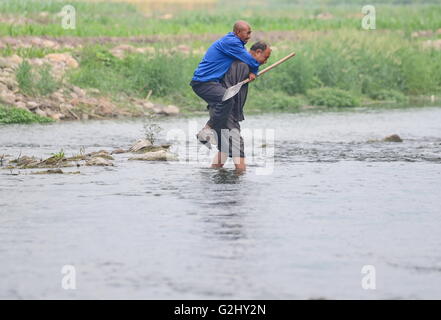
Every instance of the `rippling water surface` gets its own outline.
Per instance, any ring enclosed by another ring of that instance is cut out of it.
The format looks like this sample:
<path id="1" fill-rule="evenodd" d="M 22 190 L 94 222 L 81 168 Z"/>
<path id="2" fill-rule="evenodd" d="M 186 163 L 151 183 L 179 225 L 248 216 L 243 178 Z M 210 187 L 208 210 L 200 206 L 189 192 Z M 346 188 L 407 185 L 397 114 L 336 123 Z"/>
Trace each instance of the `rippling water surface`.
<path id="1" fill-rule="evenodd" d="M 32 175 L 33 170 L 0 170 L 0 298 L 73 298 L 218 299 L 302 299 L 441 298 L 441 107 L 390 110 L 248 116 L 241 128 L 254 134 L 255 141 L 247 139 L 246 150 L 250 166 L 244 175 L 235 175 L 230 162 L 223 171 L 207 168 L 211 155 L 194 144 L 192 128 L 201 126 L 206 118 L 178 119 L 174 118 L 162 120 L 163 134 L 179 128 L 190 137 L 174 141 L 173 149 L 181 158 L 177 163 L 128 161 L 129 154 L 115 155 L 115 167 L 93 167 L 65 168 L 64 172 L 81 171 L 75 175 Z M 142 121 L 98 121 L 25 126 L 21 125 L 0 126 L 0 153 L 15 158 L 20 154 L 47 157 L 61 149 L 69 156 L 78 153 L 83 146 L 87 152 L 126 147 L 143 135 Z M 76 272 L 76 290 L 63 290 L 61 268 L 65 265 L 74 265 Z M 364 290 L 361 285 L 363 265 L 373 265 L 376 270 L 376 290 Z M 274 128 L 275 141 L 256 138 L 256 132 Z M 389 134 L 400 134 L 404 143 L 378 142 Z M 271 162 L 271 149 L 275 155 Z"/>

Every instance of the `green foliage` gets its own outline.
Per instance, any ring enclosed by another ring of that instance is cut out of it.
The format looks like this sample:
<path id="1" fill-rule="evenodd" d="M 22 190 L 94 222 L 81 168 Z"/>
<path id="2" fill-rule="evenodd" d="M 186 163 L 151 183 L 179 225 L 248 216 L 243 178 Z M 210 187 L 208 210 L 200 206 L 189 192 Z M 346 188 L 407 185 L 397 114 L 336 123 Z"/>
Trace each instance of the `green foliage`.
<path id="1" fill-rule="evenodd" d="M 57 161 L 61 160 L 65 158 L 65 154 L 62 148 L 58 153 L 53 153 L 51 154 L 53 159 Z"/>
<path id="2" fill-rule="evenodd" d="M 156 116 L 153 114 L 145 117 L 143 125 L 144 135 L 146 140 L 151 142 L 152 146 L 153 145 L 157 139 L 157 137 L 162 130 L 162 128 L 156 121 Z"/>
<path id="3" fill-rule="evenodd" d="M 355 107 L 360 105 L 360 101 L 357 97 L 346 91 L 340 89 L 334 88 L 320 88 L 318 89 L 312 89 L 307 92 L 307 96 L 309 101 L 312 105 L 320 106 L 337 107 Z"/>
<path id="4" fill-rule="evenodd" d="M 0 21 L 0 36 L 39 35 L 62 36 L 68 35 L 79 36 L 122 36 L 168 34 L 201 34 L 209 32 L 218 34 L 225 33 L 238 18 L 247 19 L 256 30 L 274 31 L 283 30 L 332 30 L 345 29 L 360 30 L 360 18 L 353 15 L 360 12 L 361 5 L 367 4 L 362 0 L 346 1 L 342 0 L 326 1 L 306 1 L 302 0 L 290 1 L 272 1 L 226 0 L 220 1 L 209 10 L 184 10 L 179 6 L 158 8 L 148 14 L 148 18 L 134 5 L 122 2 L 88 1 L 51 0 L 0 0 L 0 9 L 1 13 L 20 15 L 31 19 L 43 11 L 50 13 L 50 18 L 47 23 L 23 24 L 12 24 Z M 437 30 L 440 26 L 441 5 L 439 0 L 412 1 L 408 0 L 397 0 L 381 1 L 377 0 L 369 3 L 377 7 L 377 28 L 383 30 L 402 30 L 409 32 L 416 30 Z M 64 30 L 61 25 L 61 17 L 57 16 L 63 6 L 72 3 L 77 11 L 77 28 L 72 30 Z M 317 14 L 328 13 L 333 15 L 333 19 L 318 19 Z M 162 15 L 172 12 L 173 19 L 162 19 Z"/>
<path id="5" fill-rule="evenodd" d="M 192 67 L 189 59 L 179 54 L 167 55 L 158 54 L 153 57 L 147 57 L 144 55 L 135 55 L 127 57 L 124 61 L 121 70 L 122 74 L 126 77 L 131 79 L 130 84 L 132 88 L 138 92 L 145 94 L 151 89 L 154 95 L 161 96 L 172 95 L 188 87 L 189 79 L 192 73 Z"/>
<path id="6" fill-rule="evenodd" d="M 431 93 L 437 89 L 437 78 L 440 71 L 434 67 L 436 63 L 433 59 L 431 53 L 411 48 L 402 48 L 398 53 L 401 59 L 401 69 L 403 80 L 403 91 L 410 94 Z M 438 59 L 441 57 L 438 54 Z"/>
<path id="7" fill-rule="evenodd" d="M 269 74 L 264 76 L 257 81 L 256 80 L 255 86 L 260 90 L 264 90 L 268 88 L 276 89 L 284 92 L 289 95 L 302 94 L 306 93 L 306 91 L 314 86 L 314 68 L 310 59 L 304 55 L 307 52 L 299 52 L 296 56 Z M 272 59 L 273 61 L 282 58 L 279 54 L 278 56 Z M 262 65 L 261 69 L 263 69 Z"/>
<path id="8" fill-rule="evenodd" d="M 153 98 L 169 97 L 174 101 L 184 102 L 185 98 L 191 95 L 191 90 L 189 83 L 194 69 L 199 61 L 199 57 L 189 57 L 178 54 L 157 54 L 153 55 L 137 54 L 132 54 L 121 60 L 110 54 L 105 48 L 99 47 L 91 47 L 84 50 L 79 57 L 80 61 L 80 68 L 71 72 L 69 77 L 71 82 L 81 87 L 97 88 L 101 91 L 110 94 L 123 93 L 127 95 L 133 95 L 145 98 L 151 90 Z"/>
<path id="9" fill-rule="evenodd" d="M 214 10 L 181 10 L 178 6 L 172 11 L 158 9 L 145 15 L 133 5 L 125 3 L 115 3 L 74 1 L 77 12 L 77 26 L 76 30 L 63 30 L 57 14 L 65 4 L 72 4 L 66 0 L 29 1 L 25 0 L 0 0 L 0 12 L 34 19 L 42 11 L 49 12 L 50 18 L 47 23 L 8 24 L 0 22 L 0 35 L 97 36 L 152 36 L 178 34 L 194 35 L 207 34 L 222 35 L 229 31 L 234 21 L 240 18 L 248 20 L 256 31 L 271 31 L 267 39 L 275 48 L 269 65 L 292 51 L 297 51 L 297 56 L 251 84 L 248 106 L 265 110 L 294 110 L 305 103 L 300 96 L 306 95 L 318 103 L 338 105 L 354 105 L 357 101 L 341 95 L 343 91 L 352 97 L 367 96 L 375 100 L 404 101 L 404 95 L 423 95 L 441 93 L 441 50 L 422 49 L 421 39 L 410 37 L 411 32 L 422 30 L 436 31 L 441 28 L 441 0 L 420 0 L 416 1 L 398 0 L 375 1 L 377 10 L 377 30 L 366 31 L 361 29 L 360 10 L 363 0 L 354 0 L 350 4 L 343 0 L 319 0 L 313 1 L 293 0 L 264 0 L 255 2 L 244 0 L 225 0 L 214 6 Z M 160 54 L 131 54 L 122 60 L 114 57 L 107 46 L 86 45 L 83 50 L 72 49 L 81 66 L 69 72 L 69 82 L 84 88 L 97 88 L 104 94 L 130 96 L 145 98 L 152 91 L 152 99 L 158 102 L 176 104 L 187 110 L 205 110 L 205 103 L 195 95 L 188 84 L 202 55 Z M 51 76 L 48 68 L 33 70 L 29 64 L 23 62 L 16 74 L 22 92 L 32 95 L 46 95 L 56 90 L 58 83 Z M 7 47 L 0 50 L 0 55 L 11 55 L 16 53 L 25 58 L 41 57 L 56 50 L 35 47 L 18 49 Z M 207 48 L 211 43 L 211 36 L 198 36 L 194 39 L 182 38 L 188 46 Z M 333 96 L 316 97 L 314 89 L 319 89 L 324 87 L 337 89 Z M 165 48 L 178 45 L 174 38 L 169 44 L 164 37 L 158 37 Z M 317 19 L 320 13 L 330 13 L 331 19 Z M 172 12 L 172 19 L 162 19 L 162 14 Z M 349 103 L 339 101 L 347 99 Z"/>
<path id="10" fill-rule="evenodd" d="M 26 61 L 23 61 L 19 66 L 19 67 L 16 72 L 16 78 L 20 88 L 22 92 L 29 95 L 33 94 L 34 87 L 33 80 L 32 68 L 30 64 Z"/>
<path id="11" fill-rule="evenodd" d="M 6 47 L 0 49 L 0 56 L 10 56 L 14 54 L 16 54 L 21 57 L 24 58 L 42 58 L 46 55 L 51 53 L 55 53 L 61 50 L 56 50 L 48 48 L 33 47 L 24 47 L 14 48 L 9 45 L 4 46 Z"/>
<path id="12" fill-rule="evenodd" d="M 53 122 L 53 120 L 49 118 L 43 117 L 22 109 L 4 107 L 0 105 L 0 124 L 28 123 L 46 123 Z"/>
<path id="13" fill-rule="evenodd" d="M 405 102 L 408 100 L 406 96 L 402 93 L 396 90 L 381 89 L 379 90 L 370 94 L 370 98 L 377 100 L 384 101 L 400 103 Z"/>
<path id="14" fill-rule="evenodd" d="M 36 74 L 33 70 L 32 66 L 25 59 L 19 66 L 16 72 L 16 78 L 19 85 L 20 90 L 24 93 L 31 96 L 39 95 L 44 96 L 51 94 L 55 91 L 60 87 L 60 83 L 51 75 L 51 69 L 50 65 L 44 65 L 38 68 Z"/>
<path id="15" fill-rule="evenodd" d="M 271 91 L 261 92 L 257 90 L 251 89 L 249 96 L 249 100 L 246 104 L 251 108 L 256 108 L 260 110 L 271 111 L 295 111 L 300 107 L 306 104 L 304 100 L 300 97 L 290 96 L 283 92 L 279 91 Z"/>
<path id="16" fill-rule="evenodd" d="M 85 87 L 96 88 L 104 92 L 124 92 L 124 89 L 128 80 L 118 72 L 119 66 L 119 61 L 114 57 L 104 48 L 97 46 L 90 46 L 83 49 L 78 57 L 80 64 L 80 68 L 72 71 L 69 77 L 71 82 L 81 87 Z"/>
<path id="17" fill-rule="evenodd" d="M 300 55 L 287 62 L 282 66 L 256 81 L 256 85 L 261 91 L 270 90 L 279 90 L 291 95 L 296 94 L 304 94 L 308 89 L 324 87 L 337 88 L 351 92 L 356 95 L 365 94 L 369 96 L 375 96 L 378 91 L 383 89 L 397 91 L 412 95 L 431 94 L 440 90 L 441 74 L 438 70 L 441 66 L 441 51 L 432 49 L 423 49 L 406 40 L 400 39 L 396 36 L 385 36 L 351 33 L 353 32 L 340 32 L 333 34 L 332 39 L 326 38 L 320 39 L 320 42 L 313 40 L 308 40 L 298 44 L 296 50 Z M 271 58 L 271 63 L 288 53 L 288 51 Z"/>
<path id="18" fill-rule="evenodd" d="M 56 91 L 60 86 L 60 83 L 54 79 L 50 72 L 51 68 L 49 65 L 43 65 L 38 71 L 38 75 L 37 80 L 35 84 L 35 88 L 38 93 L 43 96 L 49 95 Z"/>

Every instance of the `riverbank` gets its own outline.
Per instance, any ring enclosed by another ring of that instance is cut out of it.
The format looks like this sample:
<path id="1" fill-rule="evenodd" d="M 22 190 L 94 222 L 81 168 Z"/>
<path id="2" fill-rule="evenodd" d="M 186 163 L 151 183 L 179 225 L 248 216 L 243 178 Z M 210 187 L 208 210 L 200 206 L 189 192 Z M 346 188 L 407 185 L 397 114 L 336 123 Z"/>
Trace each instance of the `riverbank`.
<path id="1" fill-rule="evenodd" d="M 187 115 L 206 111 L 206 105 L 192 91 L 188 84 L 195 69 L 210 43 L 230 30 L 226 18 L 232 9 L 208 10 L 205 16 L 195 10 L 170 13 L 166 18 L 162 9 L 151 15 L 130 4 L 120 4 L 73 2 L 82 13 L 75 30 L 60 29 L 60 11 L 65 1 L 34 2 L 29 4 L 7 0 L 1 3 L 0 36 L 0 104 L 9 108 L 19 108 L 56 121 L 140 117 L 150 114 L 175 115 Z M 441 40 L 441 10 L 436 6 L 417 5 L 411 6 L 390 6 L 378 5 L 377 13 L 389 13 L 388 19 L 378 19 L 377 30 L 365 30 L 361 28 L 360 8 L 356 6 L 336 7 L 300 7 L 281 3 L 263 8 L 251 5 L 245 15 L 254 27 L 253 40 L 268 40 L 274 50 L 269 64 L 293 51 L 298 52 L 296 57 L 250 85 L 250 93 L 246 109 L 253 113 L 266 112 L 293 112 L 321 108 L 350 108 L 363 106 L 372 108 L 380 104 L 408 105 L 415 96 L 431 103 L 439 101 L 441 87 Z M 139 26 L 145 26 L 144 32 L 140 32 Z M 150 27 L 152 23 L 163 28 Z"/>

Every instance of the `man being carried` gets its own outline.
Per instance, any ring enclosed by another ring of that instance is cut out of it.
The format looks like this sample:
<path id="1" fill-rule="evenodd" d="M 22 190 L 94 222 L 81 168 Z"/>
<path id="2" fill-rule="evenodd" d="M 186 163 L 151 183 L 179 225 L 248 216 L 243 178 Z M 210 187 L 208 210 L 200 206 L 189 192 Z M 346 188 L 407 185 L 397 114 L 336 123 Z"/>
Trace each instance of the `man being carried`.
<path id="1" fill-rule="evenodd" d="M 208 103 L 210 118 L 205 127 L 197 136 L 199 140 L 209 146 L 210 130 L 214 129 L 218 152 L 212 163 L 212 168 L 219 168 L 223 166 L 228 156 L 232 158 L 237 170 L 242 171 L 246 169 L 243 140 L 240 134 L 240 128 L 239 121 L 244 120 L 243 109 L 247 96 L 248 86 L 244 85 L 236 96 L 225 101 L 221 101 L 226 89 L 248 78 L 252 81 L 255 79 L 260 65 L 266 63 L 272 51 L 265 42 L 258 42 L 253 45 L 249 52 L 245 49 L 245 45 L 251 37 L 251 27 L 245 21 L 237 21 L 234 26 L 233 31 L 212 44 L 197 68 L 190 84 L 196 94 Z"/>

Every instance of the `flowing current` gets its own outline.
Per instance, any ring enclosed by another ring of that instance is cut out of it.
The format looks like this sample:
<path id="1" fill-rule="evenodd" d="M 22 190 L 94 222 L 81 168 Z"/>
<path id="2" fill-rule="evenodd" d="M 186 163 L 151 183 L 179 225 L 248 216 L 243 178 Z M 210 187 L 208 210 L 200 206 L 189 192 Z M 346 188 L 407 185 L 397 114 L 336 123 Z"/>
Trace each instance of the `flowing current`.
<path id="1" fill-rule="evenodd" d="M 194 133 L 204 124 L 205 117 L 163 119 L 158 121 L 163 129 L 159 141 L 173 143 L 171 150 L 178 155 L 180 162 L 153 162 L 128 160 L 132 155 L 126 153 L 114 155 L 114 166 L 61 168 L 66 173 L 76 171 L 81 173 L 34 175 L 35 169 L 20 170 L 0 168 L 0 298 L 7 299 L 131 299 L 396 299 L 441 299 L 441 107 L 365 110 L 248 116 L 242 124 L 249 167 L 245 174 L 236 175 L 230 161 L 222 171 L 208 168 L 214 152 L 196 144 Z M 38 125 L 16 125 L 0 126 L 0 155 L 9 155 L 9 160 L 25 155 L 46 158 L 62 149 L 67 156 L 78 154 L 81 148 L 87 152 L 127 148 L 143 135 L 143 120 L 111 120 Z M 396 133 L 404 140 L 400 143 L 382 142 L 383 137 Z M 73 271 L 76 289 L 66 289 L 64 281 Z M 367 276 L 371 287 L 365 288 Z"/>

